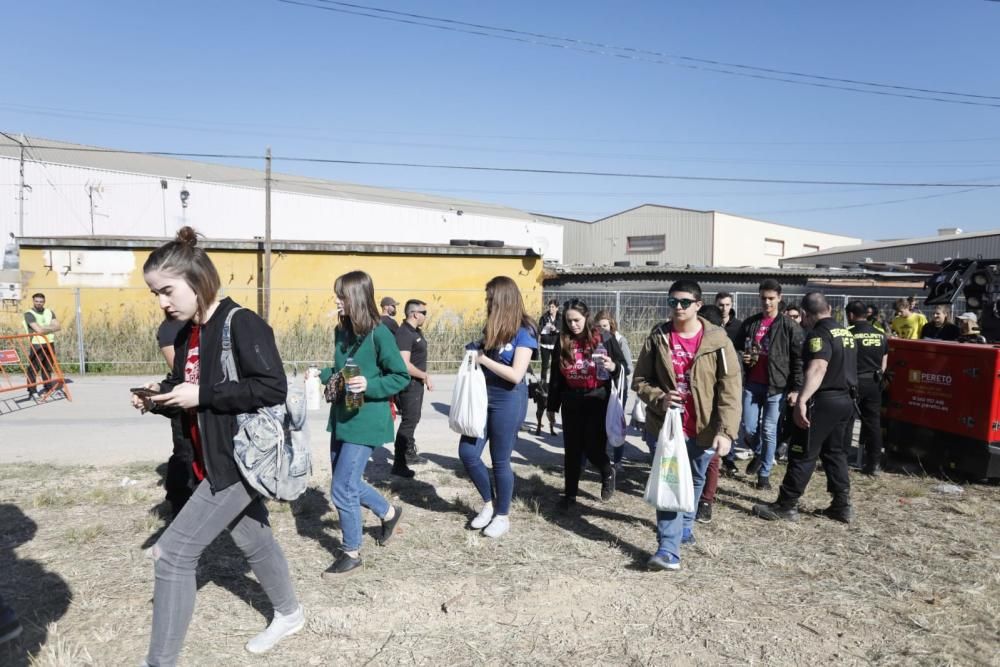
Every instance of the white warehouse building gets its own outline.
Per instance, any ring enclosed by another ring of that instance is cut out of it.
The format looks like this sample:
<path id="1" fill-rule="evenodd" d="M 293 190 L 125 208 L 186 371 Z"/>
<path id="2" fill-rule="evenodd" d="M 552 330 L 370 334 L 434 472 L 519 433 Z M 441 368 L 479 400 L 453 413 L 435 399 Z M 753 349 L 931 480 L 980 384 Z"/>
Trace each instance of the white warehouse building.
<path id="1" fill-rule="evenodd" d="M 176 229 L 187 223 L 210 238 L 247 240 L 265 236 L 265 171 L 153 155 L 122 152 L 36 138 L 0 139 L 0 247 L 13 235 L 19 237 L 133 236 L 138 237 L 172 236 Z M 288 241 L 378 242 L 404 244 L 448 244 L 454 240 L 499 240 L 507 245 L 532 248 L 547 261 L 562 262 L 563 227 L 538 216 L 504 206 L 277 173 L 272 176 L 272 238 Z"/>
<path id="2" fill-rule="evenodd" d="M 701 211 L 651 204 L 646 204 L 591 222 L 540 215 L 541 219 L 561 224 L 564 229 L 564 265 L 658 265 L 724 267 L 778 267 L 781 259 L 834 247 L 861 243 L 858 238 L 809 230 L 715 211 Z"/>

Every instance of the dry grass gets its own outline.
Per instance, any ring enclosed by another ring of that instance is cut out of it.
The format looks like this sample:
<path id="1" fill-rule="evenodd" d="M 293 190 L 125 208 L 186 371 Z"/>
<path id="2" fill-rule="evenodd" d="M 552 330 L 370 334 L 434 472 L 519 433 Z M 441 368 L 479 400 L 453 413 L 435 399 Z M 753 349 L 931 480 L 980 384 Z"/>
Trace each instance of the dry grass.
<path id="1" fill-rule="evenodd" d="M 887 475 L 878 480 L 854 478 L 859 521 L 849 527 L 806 514 L 798 525 L 764 523 L 748 515 L 749 506 L 763 496 L 740 481 L 723 480 L 713 524 L 698 527 L 698 544 L 686 550 L 682 572 L 652 574 L 642 567 L 654 544 L 653 512 L 640 499 L 646 467 L 630 463 L 613 500 L 604 504 L 585 494 L 598 492 L 596 477 L 585 476 L 580 512 L 566 516 L 555 509 L 561 480 L 558 467 L 514 466 L 518 481 L 512 533 L 497 543 L 465 529 L 475 498 L 469 482 L 452 471 L 458 461 L 438 456 L 411 481 L 389 479 L 382 464 L 369 467 L 375 485 L 401 499 L 406 512 L 391 546 L 380 548 L 366 535 L 363 572 L 332 583 L 319 577 L 339 543 L 337 517 L 326 499 L 327 473 L 316 474 L 316 487 L 291 506 L 275 506 L 271 518 L 310 618 L 306 630 L 267 657 L 255 659 L 242 651 L 245 640 L 264 626 L 270 610 L 266 597 L 227 536 L 213 544 L 199 571 L 200 591 L 183 663 L 207 665 L 566 664 L 866 664 L 893 665 L 996 664 L 1000 637 L 999 488 L 969 485 L 958 499 L 933 492 L 936 479 Z M 26 631 L 20 642 L 0 649 L 0 665 L 136 665 L 145 653 L 151 614 L 152 567 L 142 552 L 164 525 L 154 509 L 162 494 L 153 464 L 104 469 L 15 464 L 0 466 L 0 590 L 21 612 Z M 826 505 L 823 475 L 818 473 L 805 500 L 806 511 Z M 140 480 L 138 485 L 121 487 L 123 476 Z M 377 523 L 367 515 L 369 533 Z"/>

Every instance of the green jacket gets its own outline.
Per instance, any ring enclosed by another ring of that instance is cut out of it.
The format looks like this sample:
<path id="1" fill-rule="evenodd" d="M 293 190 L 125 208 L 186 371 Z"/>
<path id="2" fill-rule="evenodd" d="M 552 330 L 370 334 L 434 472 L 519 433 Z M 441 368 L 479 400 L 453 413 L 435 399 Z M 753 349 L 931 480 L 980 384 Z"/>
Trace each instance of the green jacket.
<path id="1" fill-rule="evenodd" d="M 691 369 L 691 390 L 693 394 L 698 445 L 704 449 L 711 448 L 715 435 L 724 435 L 735 442 L 738 435 L 742 409 L 742 380 L 739 362 L 734 347 L 725 330 L 699 317 L 704 328 L 704 334 Z M 645 429 L 649 434 L 658 435 L 666 416 L 661 402 L 666 392 L 677 387 L 667 335 L 666 322 L 653 329 L 640 352 L 633 375 L 632 387 L 640 400 L 647 404 Z"/>
<path id="2" fill-rule="evenodd" d="M 331 406 L 327 430 L 335 435 L 337 440 L 374 447 L 379 447 L 394 440 L 394 429 L 388 401 L 408 385 L 410 378 L 392 333 L 384 324 L 380 324 L 355 348 L 354 337 L 338 327 L 335 334 L 334 359 L 332 367 L 322 369 L 320 380 L 324 384 L 344 368 L 349 352 L 353 350 L 353 358 L 368 382 L 363 405 L 357 412 L 347 410 L 342 401 Z"/>

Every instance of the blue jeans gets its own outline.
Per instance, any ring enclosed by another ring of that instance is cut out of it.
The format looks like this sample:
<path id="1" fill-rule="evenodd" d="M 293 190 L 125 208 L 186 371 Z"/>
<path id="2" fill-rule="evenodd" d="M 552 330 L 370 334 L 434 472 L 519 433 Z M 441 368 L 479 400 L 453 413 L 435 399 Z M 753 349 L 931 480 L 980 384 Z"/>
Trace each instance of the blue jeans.
<path id="1" fill-rule="evenodd" d="M 526 414 L 528 398 L 527 385 L 521 382 L 511 390 L 487 384 L 488 402 L 486 436 L 478 439 L 468 436 L 462 436 L 459 445 L 459 457 L 484 502 L 495 501 L 494 514 L 503 515 L 509 514 L 513 490 L 514 477 L 510 461 L 517 434 Z M 496 486 L 495 494 L 491 483 L 490 474 L 481 457 L 487 441 L 490 446 L 490 453 Z"/>
<path id="2" fill-rule="evenodd" d="M 767 384 L 749 383 L 743 389 L 743 413 L 742 426 L 754 454 L 762 460 L 762 466 L 758 474 L 761 477 L 769 477 L 774 463 L 779 425 L 786 396 L 782 393 L 769 396 Z"/>
<path id="3" fill-rule="evenodd" d="M 687 451 L 691 468 L 694 489 L 695 511 L 681 513 L 656 510 L 657 524 L 657 536 L 659 547 L 659 551 L 668 553 L 679 560 L 681 540 L 684 532 L 692 532 L 697 506 L 697 502 L 700 498 L 705 485 L 706 472 L 715 453 L 714 449 L 702 449 L 697 443 L 696 438 L 688 438 L 687 443 Z"/>
<path id="4" fill-rule="evenodd" d="M 331 495 L 333 503 L 338 511 L 343 537 L 342 544 L 344 551 L 356 551 L 361 548 L 363 523 L 361 513 L 361 507 L 366 507 L 382 519 L 389 511 L 389 503 L 382 495 L 364 481 L 363 474 L 367 463 L 373 451 L 373 447 L 336 440 L 335 435 L 331 440 L 331 453 L 332 473 Z"/>

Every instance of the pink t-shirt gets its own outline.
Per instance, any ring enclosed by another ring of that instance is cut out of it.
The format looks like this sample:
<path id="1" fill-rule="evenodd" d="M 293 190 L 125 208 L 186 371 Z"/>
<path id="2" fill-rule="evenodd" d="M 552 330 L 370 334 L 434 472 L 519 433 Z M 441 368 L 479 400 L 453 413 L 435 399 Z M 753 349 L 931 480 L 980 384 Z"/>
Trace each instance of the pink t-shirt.
<path id="1" fill-rule="evenodd" d="M 768 364 L 769 342 L 767 335 L 769 330 L 777 317 L 769 317 L 761 320 L 759 327 L 754 337 L 753 344 L 759 348 L 758 362 L 750 368 L 747 377 L 747 383 L 769 384 Z M 750 353 L 749 349 L 744 352 Z"/>
<path id="2" fill-rule="evenodd" d="M 693 395 L 690 388 L 691 368 L 703 337 L 704 329 L 702 328 L 696 335 L 686 338 L 671 330 L 669 336 L 673 368 L 677 383 L 677 390 L 684 394 L 682 419 L 685 436 L 691 438 L 696 436 L 696 419 Z"/>

